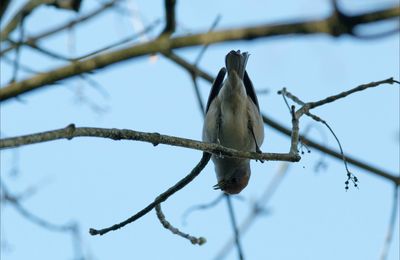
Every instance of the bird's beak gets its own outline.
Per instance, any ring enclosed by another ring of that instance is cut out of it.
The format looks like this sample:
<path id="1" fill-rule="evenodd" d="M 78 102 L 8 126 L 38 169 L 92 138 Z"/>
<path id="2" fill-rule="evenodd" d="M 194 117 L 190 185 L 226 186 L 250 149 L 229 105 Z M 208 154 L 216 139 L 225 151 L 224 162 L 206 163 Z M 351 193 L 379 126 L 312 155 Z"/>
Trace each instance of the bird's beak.
<path id="1" fill-rule="evenodd" d="M 220 181 L 215 185 L 213 187 L 214 190 L 222 190 L 225 184 L 225 182 L 226 181 L 222 180 Z"/>

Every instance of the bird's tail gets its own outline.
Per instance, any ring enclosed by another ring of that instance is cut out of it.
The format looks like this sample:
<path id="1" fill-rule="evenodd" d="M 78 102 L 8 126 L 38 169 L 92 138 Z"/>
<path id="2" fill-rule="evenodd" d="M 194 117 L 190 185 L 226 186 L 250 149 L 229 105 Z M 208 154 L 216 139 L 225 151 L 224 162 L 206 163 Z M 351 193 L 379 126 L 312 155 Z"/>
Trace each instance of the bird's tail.
<path id="1" fill-rule="evenodd" d="M 248 52 L 245 52 L 241 53 L 240 50 L 236 51 L 232 50 L 227 54 L 225 59 L 226 67 L 229 77 L 229 73 L 230 75 L 232 71 L 236 71 L 236 72 L 241 79 L 243 79 L 246 67 L 247 61 L 249 57 L 249 56 Z"/>

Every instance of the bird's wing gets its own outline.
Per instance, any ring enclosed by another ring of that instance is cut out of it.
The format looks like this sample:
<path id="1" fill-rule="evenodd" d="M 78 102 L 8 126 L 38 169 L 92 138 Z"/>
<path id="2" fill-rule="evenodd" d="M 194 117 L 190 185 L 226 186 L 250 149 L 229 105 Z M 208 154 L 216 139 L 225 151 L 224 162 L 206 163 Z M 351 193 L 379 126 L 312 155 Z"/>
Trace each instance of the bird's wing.
<path id="1" fill-rule="evenodd" d="M 258 100 L 256 95 L 255 90 L 247 72 L 248 71 L 245 71 L 244 78 L 243 80 L 247 95 L 249 96 L 256 106 L 258 110 L 259 112 L 260 110 Z"/>
<path id="2" fill-rule="evenodd" d="M 205 112 L 207 113 L 211 103 L 218 94 L 222 86 L 223 81 L 226 74 L 226 70 L 225 68 L 221 68 L 214 82 L 213 83 L 209 96 L 207 103 L 206 110 Z"/>

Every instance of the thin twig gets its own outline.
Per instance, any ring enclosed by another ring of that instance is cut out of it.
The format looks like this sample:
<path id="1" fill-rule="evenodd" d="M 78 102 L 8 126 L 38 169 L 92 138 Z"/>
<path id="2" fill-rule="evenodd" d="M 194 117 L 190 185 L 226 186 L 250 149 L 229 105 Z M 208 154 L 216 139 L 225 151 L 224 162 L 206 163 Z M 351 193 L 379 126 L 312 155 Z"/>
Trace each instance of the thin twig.
<path id="1" fill-rule="evenodd" d="M 347 162 L 368 172 L 373 174 L 384 178 L 393 182 L 397 185 L 400 185 L 400 178 L 395 175 L 397 174 L 383 170 L 368 163 L 355 158 L 351 156 L 347 155 Z M 310 147 L 314 148 L 321 152 L 331 156 L 339 160 L 342 160 L 342 156 L 341 153 L 325 146 L 325 145 L 318 143 L 304 136 L 300 136 L 301 141 Z M 262 115 L 264 123 L 268 125 L 279 132 L 285 135 L 290 136 L 291 134 L 291 130 L 276 121 L 265 115 Z"/>
<path id="2" fill-rule="evenodd" d="M 193 206 L 186 210 L 182 216 L 183 222 L 185 224 L 186 224 L 188 216 L 194 211 L 199 210 L 205 210 L 211 208 L 215 206 L 221 201 L 224 196 L 225 195 L 221 194 L 219 196 L 215 198 L 212 202 L 204 204 L 197 205 Z"/>
<path id="3" fill-rule="evenodd" d="M 20 67 L 20 49 L 18 46 L 15 50 L 15 58 L 13 64 L 13 73 L 10 82 L 11 83 L 15 82 L 17 79 L 18 72 Z M 19 38 L 21 42 L 24 38 L 24 21 L 26 16 L 25 15 L 21 15 L 20 17 L 19 28 Z"/>
<path id="4" fill-rule="evenodd" d="M 84 259 L 83 256 L 82 243 L 80 237 L 80 233 L 79 226 L 76 222 L 72 221 L 67 224 L 55 224 L 48 221 L 32 213 L 23 206 L 19 201 L 33 194 L 35 187 L 32 187 L 27 191 L 22 194 L 18 195 L 11 194 L 8 189 L 0 177 L 0 186 L 2 193 L 1 199 L 4 199 L 5 202 L 14 207 L 17 212 L 27 220 L 49 231 L 67 233 L 71 236 L 71 240 L 73 244 L 75 256 L 77 256 L 76 259 Z"/>
<path id="5" fill-rule="evenodd" d="M 205 52 L 209 46 L 209 44 L 205 44 L 201 49 L 195 60 L 194 65 L 194 66 L 198 66 L 201 60 L 205 53 Z M 217 15 L 217 16 L 213 22 L 208 32 L 214 31 L 216 27 L 220 21 L 221 19 L 221 15 Z"/>
<path id="6" fill-rule="evenodd" d="M 0 37 L 1 41 L 8 39 L 10 33 L 16 29 L 20 23 L 21 21 L 21 17 L 24 17 L 28 15 L 34 10 L 41 5 L 53 2 L 55 0 L 30 0 L 19 10 L 3 28 L 3 29 L 0 34 Z"/>
<path id="7" fill-rule="evenodd" d="M 170 224 L 171 223 L 167 221 L 163 212 L 162 213 L 161 205 L 159 204 L 155 206 L 155 208 L 157 217 L 163 226 L 165 228 L 171 231 L 172 233 L 182 237 L 188 240 L 193 244 L 204 245 L 202 244 L 206 243 L 206 239 L 203 237 L 195 237 L 181 231 L 177 228 Z"/>
<path id="8" fill-rule="evenodd" d="M 257 200 L 254 204 L 251 210 L 245 218 L 241 223 L 239 227 L 239 233 L 243 236 L 248 230 L 254 222 L 254 220 L 262 214 L 265 213 L 265 209 L 267 205 L 281 183 L 287 172 L 290 164 L 286 162 L 282 162 L 278 170 L 262 194 Z M 226 257 L 226 255 L 235 244 L 235 238 L 231 237 L 224 245 L 218 253 L 214 259 L 216 260 L 220 260 Z"/>
<path id="9" fill-rule="evenodd" d="M 183 188 L 188 184 L 195 178 L 197 177 L 207 164 L 211 157 L 211 154 L 207 153 L 203 153 L 203 155 L 200 161 L 193 169 L 189 174 L 167 190 L 161 194 L 151 203 L 146 207 L 134 215 L 124 221 L 113 225 L 107 228 L 104 228 L 99 230 L 91 228 L 88 232 L 92 235 L 103 235 L 111 231 L 114 231 L 123 227 L 126 225 L 131 223 L 145 215 L 153 209 L 157 205 L 165 201 L 172 195 Z"/>
<path id="10" fill-rule="evenodd" d="M 190 73 L 192 80 L 194 89 L 201 113 L 202 113 L 203 117 L 205 116 L 205 108 L 204 103 L 202 99 L 197 81 L 197 77 L 196 73 L 189 71 L 188 72 Z M 199 53 L 196 58 L 195 63 L 194 61 L 194 66 L 197 67 L 198 65 L 209 45 L 207 44 L 202 47 Z M 213 31 L 219 22 L 221 17 L 222 16 L 218 15 L 211 26 L 211 29 L 210 27 L 209 32 Z"/>
<path id="11" fill-rule="evenodd" d="M 4 14 L 6 11 L 8 7 L 10 2 L 12 1 L 10 0 L 3 0 L 2 2 L 1 0 L 0 7 L 0 19 L 2 19 Z"/>
<path id="12" fill-rule="evenodd" d="M 175 33 L 176 25 L 176 16 L 175 12 L 176 0 L 165 0 L 164 2 L 165 10 L 166 24 L 164 30 L 163 29 L 162 35 L 167 34 L 171 35 L 174 31 Z"/>
<path id="13" fill-rule="evenodd" d="M 81 16 L 74 20 L 53 28 L 39 34 L 35 36 L 29 38 L 22 42 L 10 42 L 12 46 L 5 48 L 0 51 L 0 56 L 10 51 L 18 46 L 23 45 L 33 44 L 47 37 L 57 33 L 73 27 L 77 24 L 80 24 L 95 17 L 100 14 L 104 12 L 103 11 L 107 10 L 115 4 L 118 0 L 113 0 L 103 4 L 98 8 L 86 14 Z"/>
<path id="14" fill-rule="evenodd" d="M 345 182 L 345 189 L 348 190 L 349 181 L 353 182 L 354 187 L 358 187 L 358 178 L 354 174 L 349 171 L 346 158 L 340 142 L 338 138 L 335 133 L 327 122 L 319 117 L 315 115 L 310 113 L 309 110 L 326 104 L 348 96 L 349 95 L 357 92 L 362 91 L 368 88 L 376 87 L 382 84 L 393 84 L 399 82 L 391 78 L 387 78 L 389 79 L 384 80 L 361 85 L 350 90 L 341 93 L 336 95 L 330 96 L 324 99 L 314 102 L 305 103 L 299 98 L 289 92 L 284 88 L 280 91 L 278 91 L 278 94 L 281 94 L 284 98 L 286 105 L 289 106 L 285 96 L 291 99 L 298 104 L 303 105 L 300 109 L 296 111 L 296 117 L 300 117 L 305 114 L 315 120 L 315 121 L 323 123 L 329 130 L 332 134 L 337 142 L 339 146 L 341 157 L 344 163 L 347 174 L 347 179 Z"/>
<path id="15" fill-rule="evenodd" d="M 17 198 L 10 194 L 9 190 L 7 188 L 2 180 L 0 180 L 0 186 L 2 190 L 4 200 L 14 207 L 15 210 L 28 220 L 42 227 L 51 231 L 62 232 L 67 232 L 71 230 L 72 228 L 71 224 L 63 224 L 65 225 L 54 224 L 35 215 L 22 206 Z"/>
<path id="16" fill-rule="evenodd" d="M 198 84 L 197 79 L 197 77 L 193 74 L 192 73 L 191 77 L 193 84 L 193 88 L 195 92 L 197 102 L 199 106 L 199 108 L 203 117 L 205 116 L 205 107 L 203 102 L 202 99 Z"/>
<path id="17" fill-rule="evenodd" d="M 237 223 L 234 212 L 232 203 L 231 198 L 229 194 L 225 194 L 226 198 L 228 209 L 229 214 L 232 227 L 232 228 L 234 232 L 234 239 L 237 250 L 239 260 L 244 260 L 244 256 L 243 251 L 241 244 L 240 237 L 240 233 L 238 229 Z"/>
<path id="18" fill-rule="evenodd" d="M 399 196 L 399 187 L 395 185 L 394 184 L 393 191 L 392 208 L 391 212 L 387 231 L 380 257 L 380 260 L 386 260 L 388 256 L 391 243 L 393 239 L 393 235 L 395 228 L 396 220 L 398 220 L 398 218 L 396 218 L 398 210 Z"/>
<path id="19" fill-rule="evenodd" d="M 136 39 L 146 34 L 156 27 L 155 26 L 159 24 L 160 20 L 156 20 L 148 26 L 141 31 L 130 36 L 128 36 L 116 42 L 83 55 L 76 57 L 67 57 L 50 50 L 44 48 L 40 46 L 35 42 L 33 43 L 27 42 L 26 45 L 35 50 L 50 57 L 64 61 L 75 62 L 79 60 L 82 60 L 87 58 L 104 52 L 111 49 L 122 45 L 135 40 Z M 19 44 L 16 48 L 16 50 L 19 50 Z M 10 40 L 10 42 L 16 43 L 14 42 Z"/>

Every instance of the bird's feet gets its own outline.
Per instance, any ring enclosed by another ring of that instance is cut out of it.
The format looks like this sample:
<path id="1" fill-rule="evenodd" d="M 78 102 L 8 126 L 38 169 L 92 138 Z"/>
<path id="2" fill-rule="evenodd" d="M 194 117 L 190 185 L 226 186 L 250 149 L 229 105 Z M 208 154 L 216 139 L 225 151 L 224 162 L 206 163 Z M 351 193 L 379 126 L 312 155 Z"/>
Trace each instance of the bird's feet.
<path id="1" fill-rule="evenodd" d="M 258 145 L 256 143 L 256 153 L 262 154 L 262 152 Z M 256 158 L 256 161 L 261 161 L 259 162 L 264 163 L 264 160 L 257 160 Z"/>

